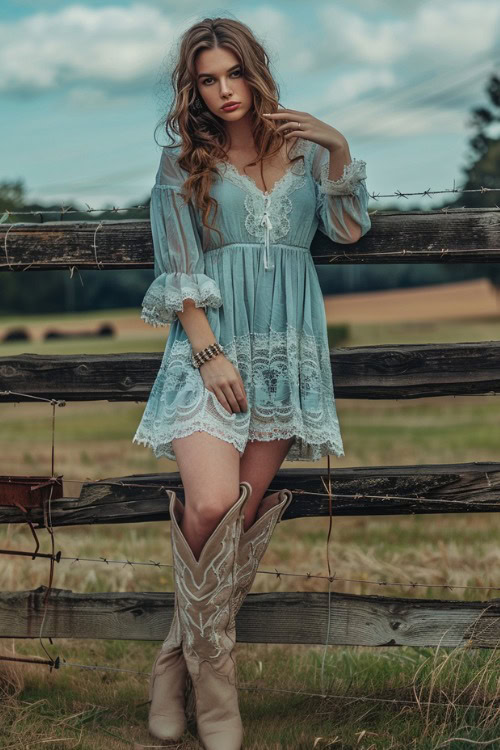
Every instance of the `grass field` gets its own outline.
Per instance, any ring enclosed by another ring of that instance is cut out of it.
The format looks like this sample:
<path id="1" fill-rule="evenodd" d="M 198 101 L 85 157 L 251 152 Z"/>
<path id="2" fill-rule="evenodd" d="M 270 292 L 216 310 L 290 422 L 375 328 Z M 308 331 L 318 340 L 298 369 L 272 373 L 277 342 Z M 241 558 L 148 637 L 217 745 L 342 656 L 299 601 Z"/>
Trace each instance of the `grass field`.
<path id="1" fill-rule="evenodd" d="M 500 661 L 497 650 L 410 648 L 315 647 L 237 644 L 241 711 L 245 727 L 245 749 L 272 750 L 333 747 L 366 750 L 500 747 Z M 44 639 L 47 651 L 71 664 L 104 666 L 133 671 L 89 670 L 67 665 L 50 673 L 46 667 L 0 661 L 0 748 L 77 748 L 93 750 L 160 746 L 147 733 L 147 680 L 158 642 Z M 423 582 L 425 587 L 380 586 L 336 581 L 334 591 L 360 594 L 485 601 L 500 597 L 500 556 L 498 515 L 478 514 L 335 518 L 329 552 L 337 578 Z M 494 396 L 388 401 L 338 400 L 337 405 L 346 454 L 343 458 L 331 457 L 332 470 L 340 467 L 500 460 L 500 399 Z M 55 472 L 64 475 L 64 495 L 77 498 L 82 481 L 126 474 L 177 470 L 174 461 L 155 459 L 150 450 L 130 442 L 145 404 L 71 403 L 56 409 Z M 144 351 L 163 351 L 167 329 L 153 329 L 138 319 L 138 310 L 113 311 L 81 316 L 49 316 L 28 321 L 35 340 L 29 344 L 1 345 L 0 356 L 30 352 L 51 354 Z M 64 556 L 171 562 L 169 523 L 60 528 L 55 530 L 56 549 Z M 2 404 L 0 474 L 50 474 L 52 408 L 46 403 Z M 78 591 L 172 591 L 170 568 L 62 561 L 56 565 L 53 586 Z M 279 524 L 260 567 L 325 575 L 328 519 L 302 519 Z M 497 322 L 446 322 L 420 328 L 412 324 L 353 325 L 349 346 L 385 343 L 446 342 L 499 340 Z M 48 563 L 3 554 L 0 575 L 0 590 L 31 589 L 48 582 Z M 53 324 L 70 329 L 93 328 L 107 320 L 117 324 L 117 338 L 55 343 L 40 340 L 44 328 Z M 326 591 L 325 580 L 274 576 L 258 573 L 253 591 Z M 33 550 L 29 529 L 12 524 L 0 528 L 0 548 Z M 38 640 L 5 639 L 0 650 L 5 655 L 47 656 Z M 489 590 L 439 588 L 446 583 L 461 586 L 491 586 Z M 198 750 L 199 744 L 188 734 L 181 750 Z M 39 531 L 43 552 L 50 552 L 48 533 Z M 0 318 L 0 330 L 26 320 Z M 283 463 L 283 468 L 305 468 L 307 463 Z M 309 466 L 326 466 L 326 458 Z"/>

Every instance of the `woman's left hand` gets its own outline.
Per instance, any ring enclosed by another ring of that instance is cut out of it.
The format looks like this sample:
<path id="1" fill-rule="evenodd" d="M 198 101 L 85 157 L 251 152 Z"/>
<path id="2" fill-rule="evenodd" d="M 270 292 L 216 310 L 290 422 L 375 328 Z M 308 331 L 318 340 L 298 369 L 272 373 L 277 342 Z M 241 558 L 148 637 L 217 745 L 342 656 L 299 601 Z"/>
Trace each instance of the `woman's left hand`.
<path id="1" fill-rule="evenodd" d="M 330 151 L 334 151 L 347 146 L 347 140 L 338 130 L 308 113 L 291 109 L 283 108 L 277 112 L 263 115 L 267 119 L 276 121 L 283 120 L 287 121 L 275 128 L 277 132 L 286 130 L 290 131 L 283 135 L 286 138 L 297 136 L 313 141 L 326 148 Z"/>

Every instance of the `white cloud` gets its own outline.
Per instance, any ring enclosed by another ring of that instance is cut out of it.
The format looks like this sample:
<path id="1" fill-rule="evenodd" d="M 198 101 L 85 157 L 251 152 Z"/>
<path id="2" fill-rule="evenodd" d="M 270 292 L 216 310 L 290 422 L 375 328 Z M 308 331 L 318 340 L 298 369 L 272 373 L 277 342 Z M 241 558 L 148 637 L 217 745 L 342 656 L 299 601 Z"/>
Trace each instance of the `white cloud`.
<path id="1" fill-rule="evenodd" d="M 481 89 L 493 71 L 496 45 L 499 37 L 500 5 L 489 0 L 443 0 L 438 4 L 431 0 L 412 5 L 412 13 L 380 19 L 366 11 L 362 16 L 350 4 L 349 9 L 332 4 L 322 7 L 318 14 L 321 27 L 325 30 L 322 43 L 317 45 L 314 72 L 337 67 L 340 71 L 325 90 L 319 116 L 344 132 L 361 137 L 400 138 L 437 132 L 464 133 L 468 109 L 483 95 Z"/>
<path id="2" fill-rule="evenodd" d="M 388 64 L 401 58 L 408 49 L 408 43 L 405 39 L 408 23 L 397 18 L 378 20 L 366 16 L 362 16 L 354 10 L 348 10 L 334 4 L 330 4 L 321 8 L 318 13 L 319 24 L 323 31 L 322 37 L 317 48 L 319 55 L 317 67 L 325 64 L 338 63 L 381 63 Z"/>
<path id="3" fill-rule="evenodd" d="M 89 8 L 82 4 L 72 5 L 54 13 L 40 12 L 13 23 L 0 25 L 2 44 L 0 50 L 0 90 L 7 92 L 38 92 L 58 87 L 67 83 L 98 82 L 109 84 L 136 85 L 139 80 L 157 70 L 173 38 L 173 26 L 166 15 L 145 4 L 138 3 L 126 8 L 114 7 Z"/>
<path id="4" fill-rule="evenodd" d="M 441 0 L 440 4 L 432 0 L 426 0 L 411 6 L 414 11 L 410 16 L 407 11 L 403 20 L 397 12 L 392 19 L 361 15 L 354 5 L 349 6 L 349 10 L 335 4 L 329 4 L 321 7 L 317 14 L 326 39 L 318 47 L 318 65 L 342 61 L 350 63 L 388 63 L 408 62 L 412 59 L 429 61 L 429 54 L 436 60 L 459 60 L 464 62 L 467 58 L 492 49 L 498 41 L 498 28 L 500 24 L 500 4 L 495 0 Z"/>
<path id="5" fill-rule="evenodd" d="M 79 110 L 102 110 L 106 108 L 111 108 L 115 111 L 117 107 L 130 107 L 134 105 L 135 97 L 124 95 L 115 95 L 111 98 L 108 93 L 101 88 L 83 85 L 84 86 L 73 86 L 66 97 L 66 102 L 71 108 Z"/>
<path id="6" fill-rule="evenodd" d="M 462 70 L 451 68 L 423 67 L 413 75 L 400 73 L 396 76 L 390 69 L 365 69 L 339 76 L 326 90 L 318 116 L 344 133 L 363 138 L 373 137 L 381 140 L 436 133 L 464 133 L 469 109 L 476 102 L 480 83 L 485 82 L 491 71 L 488 61 L 480 61 Z"/>
<path id="7" fill-rule="evenodd" d="M 310 110 L 325 119 L 333 113 L 351 133 L 370 134 L 382 137 L 428 132 L 437 129 L 462 130 L 468 105 L 482 95 L 478 87 L 488 79 L 499 34 L 500 4 L 495 0 L 430 0 L 402 5 L 394 0 L 355 0 L 312 5 L 309 24 L 300 23 L 292 12 L 285 13 L 269 2 L 239 6 L 237 17 L 250 26 L 265 46 L 280 82 L 288 76 L 287 89 L 299 75 Z M 128 6 L 70 4 L 52 12 L 36 12 L 16 22 L 0 24 L 0 91 L 21 94 L 68 88 L 68 104 L 79 109 L 94 109 L 132 102 L 135 95 L 152 87 L 155 76 L 162 69 L 172 44 L 177 44 L 181 32 L 203 17 L 204 0 L 192 0 L 182 8 L 145 0 Z M 207 16 L 214 17 L 217 12 L 206 4 Z M 325 70 L 332 73 L 325 86 Z"/>
<path id="8" fill-rule="evenodd" d="M 449 61 L 453 59 L 460 60 L 491 49 L 498 39 L 498 29 L 500 22 L 500 3 L 489 0 L 465 0 L 458 2 L 446 2 L 436 3 L 427 2 L 418 8 L 412 21 L 410 38 L 414 47 L 424 54 L 432 53 L 440 58 L 447 57 Z"/>
<path id="9" fill-rule="evenodd" d="M 166 61 L 172 44 L 176 45 L 182 32 L 203 17 L 197 1 L 197 13 L 187 13 L 185 4 L 181 10 L 173 8 L 170 16 L 159 6 L 139 2 L 127 7 L 110 6 L 90 7 L 83 4 L 74 4 L 53 12 L 36 12 L 18 21 L 0 24 L 0 34 L 3 40 L 0 50 L 0 92 L 20 94 L 36 94 L 70 85 L 77 87 L 68 100 L 84 107 L 115 97 L 126 90 L 133 91 L 142 84 L 150 85 Z M 269 5 L 260 5 L 241 10 L 238 17 L 252 28 L 263 43 L 276 69 L 305 70 L 312 65 L 314 52 L 305 45 L 290 45 L 290 39 L 297 38 L 296 30 L 290 16 Z M 211 16 L 216 14 L 211 10 L 206 13 Z"/>
<path id="10" fill-rule="evenodd" d="M 383 103 L 379 106 L 373 105 L 367 111 L 367 116 L 361 121 L 357 114 L 348 112 L 342 119 L 342 125 L 348 133 L 364 138 L 374 137 L 382 140 L 393 139 L 404 139 L 413 136 L 435 133 L 464 133 L 464 116 L 459 117 L 450 110 L 437 107 L 431 109 L 427 107 L 415 106 L 410 109 L 397 109 L 387 108 Z"/>
<path id="11" fill-rule="evenodd" d="M 365 68 L 363 69 L 339 75 L 325 92 L 326 101 L 335 102 L 340 105 L 356 100 L 362 95 L 368 93 L 373 93 L 374 90 L 385 89 L 390 89 L 394 87 L 396 83 L 396 74 L 389 68 L 374 69 L 372 68 Z"/>
<path id="12" fill-rule="evenodd" d="M 275 73 L 277 67 L 282 70 L 299 71 L 304 71 L 304 64 L 308 64 L 313 58 L 312 53 L 298 36 L 296 26 L 291 20 L 292 15 L 286 14 L 268 5 L 253 6 L 250 10 L 242 10 L 238 15 L 239 20 L 248 25 L 255 34 L 257 38 L 263 45 L 271 60 L 271 66 Z"/>

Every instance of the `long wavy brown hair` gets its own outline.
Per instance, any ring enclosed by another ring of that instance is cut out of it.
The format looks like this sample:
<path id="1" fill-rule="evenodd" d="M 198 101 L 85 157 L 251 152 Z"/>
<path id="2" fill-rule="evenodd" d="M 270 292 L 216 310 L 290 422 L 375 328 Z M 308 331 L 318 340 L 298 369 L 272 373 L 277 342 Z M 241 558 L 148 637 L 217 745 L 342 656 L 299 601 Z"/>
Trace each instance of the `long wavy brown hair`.
<path id="1" fill-rule="evenodd" d="M 229 140 L 223 121 L 219 119 L 208 109 L 200 96 L 201 110 L 193 107 L 198 95 L 197 80 L 195 64 L 197 57 L 203 50 L 225 47 L 234 53 L 242 67 L 242 73 L 253 93 L 253 108 L 250 112 L 255 147 L 258 152 L 257 159 L 245 166 L 252 166 L 260 162 L 262 180 L 265 184 L 263 173 L 263 160 L 271 158 L 282 149 L 283 143 L 287 141 L 282 132 L 276 132 L 276 127 L 285 120 L 276 123 L 265 119 L 261 113 L 278 111 L 279 97 L 279 88 L 270 71 L 270 60 L 262 44 L 258 41 L 249 27 L 241 22 L 227 17 L 206 18 L 190 27 L 181 36 L 170 81 L 173 98 L 169 112 L 162 119 L 157 127 L 161 125 L 172 141 L 176 140 L 172 133 L 180 137 L 181 150 L 178 159 L 179 166 L 188 172 L 189 176 L 184 183 L 182 195 L 186 203 L 191 200 L 202 213 L 202 222 L 205 227 L 218 233 L 222 242 L 222 233 L 214 226 L 219 203 L 209 192 L 216 174 L 220 175 L 216 162 L 226 160 Z M 214 223 L 209 224 L 209 213 L 214 208 Z M 179 142 L 162 148 L 177 148 Z M 290 160 L 295 161 L 304 156 L 300 155 Z"/>

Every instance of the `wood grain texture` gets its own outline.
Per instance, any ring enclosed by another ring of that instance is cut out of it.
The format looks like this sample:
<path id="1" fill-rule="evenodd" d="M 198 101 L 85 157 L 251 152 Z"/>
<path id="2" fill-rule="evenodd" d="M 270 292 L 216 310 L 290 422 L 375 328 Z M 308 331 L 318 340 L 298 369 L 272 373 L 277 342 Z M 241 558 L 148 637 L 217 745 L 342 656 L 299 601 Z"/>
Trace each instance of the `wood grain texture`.
<path id="1" fill-rule="evenodd" d="M 500 599 L 483 602 L 469 602 L 391 598 L 330 593 L 329 645 L 392 646 L 469 646 L 478 648 L 491 648 L 500 646 Z M 67 638 L 162 640 L 166 637 L 173 614 L 174 595 L 170 593 L 118 593 L 84 594 L 52 588 L 43 630 L 44 637 Z M 283 592 L 268 594 L 248 594 L 237 617 L 237 641 L 247 643 L 323 644 L 327 641 L 328 621 L 328 593 Z M 43 596 L 46 586 L 30 591 L 0 593 L 0 637 L 38 638 L 43 616 Z"/>
<path id="2" fill-rule="evenodd" d="M 429 514 L 445 513 L 498 512 L 500 508 L 500 462 L 475 462 L 460 464 L 334 468 L 331 472 L 332 482 L 332 516 Z M 131 475 L 84 482 L 78 498 L 65 497 L 50 501 L 50 516 L 53 527 L 92 524 L 132 523 L 169 520 L 169 492 L 176 492 L 179 498 L 184 502 L 184 491 L 179 471 L 152 475 Z M 293 498 L 283 517 L 283 521 L 296 518 L 329 516 L 328 473 L 326 468 L 280 469 L 269 487 L 269 493 L 286 488 L 292 490 Z M 20 523 L 28 519 L 38 528 L 44 528 L 43 508 L 30 508 L 27 515 L 14 506 L 0 506 L 0 523 Z"/>
<path id="3" fill-rule="evenodd" d="M 473 343 L 380 345 L 337 348 L 330 350 L 330 361 L 335 398 L 384 399 L 409 399 L 455 395 L 492 395 L 500 393 L 500 341 L 486 341 Z M 27 354 L 0 357 L 0 403 L 33 402 L 32 396 L 69 401 L 93 401 L 97 400 L 147 402 L 164 353 L 133 353 L 91 355 L 87 354 L 63 355 L 49 355 Z"/>
<path id="4" fill-rule="evenodd" d="M 356 243 L 344 244 L 334 242 L 317 230 L 311 245 L 311 254 L 316 264 L 389 263 L 440 262 L 450 263 L 477 262 L 498 262 L 500 258 L 500 208 L 458 208 L 432 211 L 369 211 L 372 225 L 369 232 Z M 23 223 L 18 226 L 7 224 L 0 225 L 0 242 L 6 250 L 0 259 L 0 270 L 12 271 L 62 269 L 68 268 L 91 269 L 153 268 L 153 247 L 150 220 L 61 221 L 37 223 L 35 215 L 33 223 Z"/>

